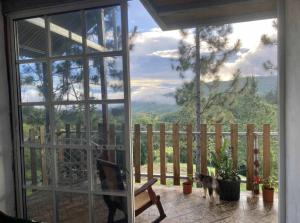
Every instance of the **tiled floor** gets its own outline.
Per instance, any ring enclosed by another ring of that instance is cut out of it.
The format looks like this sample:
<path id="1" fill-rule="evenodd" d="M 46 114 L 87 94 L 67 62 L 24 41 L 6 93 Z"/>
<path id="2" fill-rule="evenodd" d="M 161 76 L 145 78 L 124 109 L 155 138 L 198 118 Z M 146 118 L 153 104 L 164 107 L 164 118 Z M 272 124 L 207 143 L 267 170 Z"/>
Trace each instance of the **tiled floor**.
<path id="1" fill-rule="evenodd" d="M 193 193 L 189 195 L 183 195 L 182 191 L 182 187 L 176 186 L 169 187 L 165 186 L 155 186 L 154 188 L 155 192 L 161 196 L 161 200 L 167 216 L 162 222 L 165 223 L 188 223 L 192 222 L 211 223 L 217 222 L 220 223 L 277 223 L 278 203 L 277 195 L 275 195 L 275 200 L 273 205 L 264 205 L 261 194 L 257 197 L 252 197 L 251 192 L 241 192 L 240 202 L 225 202 L 221 201 L 217 198 L 211 200 L 208 198 L 204 199 L 202 189 L 193 188 Z M 152 222 L 158 215 L 157 208 L 153 206 L 136 218 L 136 223 L 143 223 Z"/>

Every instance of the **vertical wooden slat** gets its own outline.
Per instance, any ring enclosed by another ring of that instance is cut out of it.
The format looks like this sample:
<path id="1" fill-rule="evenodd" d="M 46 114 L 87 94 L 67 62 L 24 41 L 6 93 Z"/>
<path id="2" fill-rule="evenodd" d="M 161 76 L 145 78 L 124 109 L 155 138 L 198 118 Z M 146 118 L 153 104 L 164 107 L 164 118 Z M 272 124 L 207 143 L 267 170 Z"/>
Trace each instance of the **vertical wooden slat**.
<path id="1" fill-rule="evenodd" d="M 238 125 L 236 124 L 231 124 L 231 145 L 232 151 L 231 151 L 232 153 L 233 167 L 234 170 L 237 170 L 238 164 Z"/>
<path id="2" fill-rule="evenodd" d="M 115 126 L 114 124 L 110 124 L 109 129 L 108 144 L 110 145 L 114 145 L 112 146 L 116 145 L 116 139 L 115 130 Z M 116 161 L 116 150 L 109 150 L 108 155 L 108 160 L 111 162 L 115 163 Z"/>
<path id="3" fill-rule="evenodd" d="M 46 156 L 45 143 L 45 129 L 44 127 L 40 127 L 40 136 L 41 152 L 41 163 L 42 179 L 43 185 L 48 185 L 48 176 L 47 171 Z"/>
<path id="4" fill-rule="evenodd" d="M 264 124 L 263 127 L 263 176 L 264 178 L 268 178 L 270 176 L 271 172 L 271 161 L 270 144 L 270 124 Z"/>
<path id="5" fill-rule="evenodd" d="M 140 126 L 139 124 L 135 124 L 134 127 L 134 158 L 135 176 L 135 181 L 136 183 L 140 183 L 141 181 L 141 173 L 140 169 L 141 163 L 141 152 L 140 135 Z"/>
<path id="6" fill-rule="evenodd" d="M 82 143 L 81 136 L 81 123 L 77 123 L 79 124 L 76 124 L 76 141 L 77 139 L 80 144 Z"/>
<path id="7" fill-rule="evenodd" d="M 174 181 L 174 185 L 180 185 L 180 158 L 179 141 L 179 126 L 178 124 L 174 124 L 173 127 L 173 165 Z"/>
<path id="8" fill-rule="evenodd" d="M 31 165 L 31 175 L 32 185 L 37 185 L 37 173 L 36 156 L 36 148 L 30 148 Z M 35 141 L 35 136 L 34 129 L 30 129 L 29 132 L 29 139 L 30 143 L 34 143 Z"/>
<path id="9" fill-rule="evenodd" d="M 253 181 L 254 167 L 254 124 L 247 124 L 247 186 L 247 190 L 252 190 Z"/>
<path id="10" fill-rule="evenodd" d="M 222 124 L 215 124 L 215 146 L 216 156 L 219 160 L 221 151 L 222 145 Z"/>
<path id="11" fill-rule="evenodd" d="M 187 130 L 186 128 L 187 134 L 187 171 L 188 177 L 193 177 L 193 128 L 192 124 L 188 124 L 190 125 L 187 125 Z"/>
<path id="12" fill-rule="evenodd" d="M 153 128 L 151 124 L 148 124 L 147 127 L 147 172 L 148 180 L 151 180 L 153 177 Z"/>
<path id="13" fill-rule="evenodd" d="M 201 173 L 205 175 L 209 174 L 208 173 L 207 164 L 207 125 L 205 124 L 201 124 L 201 131 L 200 135 L 201 139 Z"/>
<path id="14" fill-rule="evenodd" d="M 70 128 L 70 124 L 66 124 L 65 128 L 66 134 L 65 133 L 66 140 L 66 144 L 70 144 L 71 132 Z"/>
<path id="15" fill-rule="evenodd" d="M 162 185 L 165 185 L 166 183 L 166 161 L 165 144 L 165 125 L 166 124 L 162 123 L 160 125 L 160 174 L 161 172 L 160 181 Z"/>
<path id="16" fill-rule="evenodd" d="M 104 123 L 98 123 L 98 138 L 99 136 L 98 144 L 102 145 L 106 145 L 107 143 L 107 137 L 106 124 Z M 103 150 L 103 151 L 101 155 L 101 159 L 107 160 L 108 158 L 108 152 L 107 150 Z"/>

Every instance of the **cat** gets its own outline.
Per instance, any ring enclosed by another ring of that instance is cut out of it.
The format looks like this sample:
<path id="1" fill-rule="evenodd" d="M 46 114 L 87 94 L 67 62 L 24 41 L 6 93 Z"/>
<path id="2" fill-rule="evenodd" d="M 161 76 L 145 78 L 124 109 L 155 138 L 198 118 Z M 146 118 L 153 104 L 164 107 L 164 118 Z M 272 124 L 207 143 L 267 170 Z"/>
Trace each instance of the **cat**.
<path id="1" fill-rule="evenodd" d="M 202 184 L 204 190 L 204 194 L 203 198 L 206 198 L 207 191 L 208 189 L 209 197 L 212 198 L 213 198 L 213 191 L 215 190 L 216 193 L 219 194 L 219 185 L 216 178 L 212 176 L 196 173 L 195 176 L 196 182 L 198 182 Z"/>

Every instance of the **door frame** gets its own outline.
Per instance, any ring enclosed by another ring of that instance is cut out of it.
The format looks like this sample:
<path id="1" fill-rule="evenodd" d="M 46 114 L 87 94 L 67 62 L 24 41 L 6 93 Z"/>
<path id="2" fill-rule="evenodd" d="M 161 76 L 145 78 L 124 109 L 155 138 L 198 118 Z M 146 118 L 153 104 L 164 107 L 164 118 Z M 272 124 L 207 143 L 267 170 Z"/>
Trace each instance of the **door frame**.
<path id="1" fill-rule="evenodd" d="M 125 138 L 124 143 L 127 175 L 126 179 L 127 189 L 126 193 L 127 201 L 127 206 L 128 222 L 134 222 L 134 219 L 133 174 L 133 155 L 131 143 L 131 103 L 130 80 L 129 46 L 128 29 L 128 4 L 127 0 L 87 0 L 83 2 L 78 2 L 59 4 L 53 6 L 43 7 L 32 9 L 28 9 L 10 13 L 5 15 L 6 23 L 6 31 L 8 62 L 10 96 L 12 124 L 13 142 L 13 156 L 16 204 L 16 214 L 19 218 L 25 216 L 24 190 L 23 185 L 24 180 L 23 177 L 24 165 L 22 155 L 20 150 L 21 146 L 20 141 L 21 130 L 19 112 L 19 105 L 18 101 L 20 96 L 17 70 L 15 40 L 14 32 L 15 32 L 14 20 L 21 19 L 49 14 L 62 13 L 87 9 L 105 7 L 115 5 L 119 5 L 121 9 L 122 43 L 123 73 L 124 81 L 124 102 L 125 130 L 124 136 Z"/>

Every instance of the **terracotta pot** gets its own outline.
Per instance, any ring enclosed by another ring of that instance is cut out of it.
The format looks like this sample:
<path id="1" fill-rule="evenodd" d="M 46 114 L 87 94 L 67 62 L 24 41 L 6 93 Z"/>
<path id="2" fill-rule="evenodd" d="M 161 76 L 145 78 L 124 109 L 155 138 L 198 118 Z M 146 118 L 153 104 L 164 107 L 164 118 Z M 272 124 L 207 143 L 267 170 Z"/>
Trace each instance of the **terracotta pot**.
<path id="1" fill-rule="evenodd" d="M 272 203 L 274 199 L 273 200 L 274 196 L 274 189 L 272 188 L 270 189 L 263 189 L 263 201 L 265 202 Z"/>
<path id="2" fill-rule="evenodd" d="M 186 194 L 191 194 L 192 192 L 192 190 L 193 182 L 189 181 L 185 182 L 183 184 L 183 193 Z"/>

